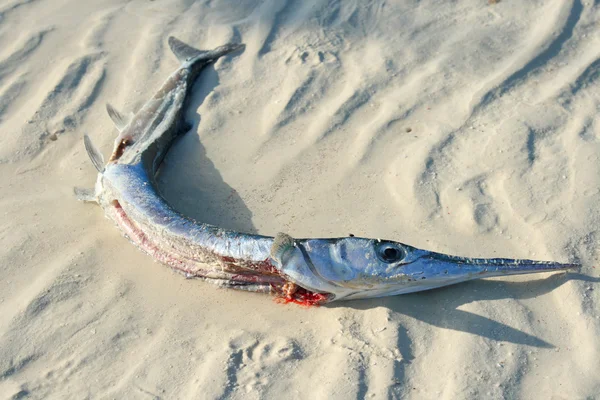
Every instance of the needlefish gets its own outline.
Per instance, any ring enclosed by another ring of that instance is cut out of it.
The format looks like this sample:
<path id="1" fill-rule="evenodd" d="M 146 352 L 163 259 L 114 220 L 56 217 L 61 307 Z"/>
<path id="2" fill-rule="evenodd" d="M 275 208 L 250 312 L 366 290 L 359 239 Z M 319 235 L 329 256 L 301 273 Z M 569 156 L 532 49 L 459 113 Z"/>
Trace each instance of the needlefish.
<path id="1" fill-rule="evenodd" d="M 184 111 L 195 80 L 203 69 L 223 56 L 244 50 L 244 44 L 230 43 L 208 51 L 198 50 L 171 36 L 167 42 L 181 64 L 156 93 L 136 114 L 128 118 L 107 103 L 107 112 L 119 130 L 112 154 L 106 164 L 102 155 L 86 134 L 84 140 L 86 150 L 99 173 L 94 189 L 75 189 L 75 193 L 80 200 L 98 203 L 104 210 L 106 216 L 114 222 L 131 242 L 158 261 L 190 277 L 199 277 L 224 287 L 274 294 L 280 301 L 314 305 L 340 300 L 360 299 L 395 295 L 431 289 L 479 278 L 575 269 L 580 265 L 518 259 L 458 257 L 421 249 L 395 241 L 355 237 L 315 239 L 298 239 L 281 232 L 274 237 L 236 232 L 196 221 L 176 211 L 164 200 L 157 188 L 155 176 L 165 155 L 176 138 L 192 128 L 184 117 Z"/>

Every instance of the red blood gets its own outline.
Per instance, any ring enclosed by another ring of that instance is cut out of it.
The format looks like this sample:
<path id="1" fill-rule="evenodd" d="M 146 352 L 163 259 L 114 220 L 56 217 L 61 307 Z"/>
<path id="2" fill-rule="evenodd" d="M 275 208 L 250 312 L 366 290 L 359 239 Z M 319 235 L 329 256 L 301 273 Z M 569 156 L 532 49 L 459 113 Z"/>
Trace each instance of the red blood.
<path id="1" fill-rule="evenodd" d="M 292 303 L 308 307 L 321 305 L 325 303 L 329 300 L 330 296 L 329 294 L 312 292 L 300 287 L 294 292 L 294 293 L 288 296 L 281 296 L 274 299 L 277 301 L 285 304 Z"/>

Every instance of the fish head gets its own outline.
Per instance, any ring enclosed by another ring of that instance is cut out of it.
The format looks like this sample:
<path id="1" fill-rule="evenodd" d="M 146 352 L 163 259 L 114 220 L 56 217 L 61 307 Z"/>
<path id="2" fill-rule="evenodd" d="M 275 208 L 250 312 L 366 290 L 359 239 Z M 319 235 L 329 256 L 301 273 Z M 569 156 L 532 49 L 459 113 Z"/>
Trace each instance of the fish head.
<path id="1" fill-rule="evenodd" d="M 336 299 L 353 299 L 385 296 L 426 290 L 474 279 L 497 276 L 561 270 L 565 270 L 579 267 L 574 264 L 562 264 L 553 262 L 496 258 L 473 258 L 452 256 L 421 249 L 395 241 L 352 237 L 348 238 L 287 240 L 282 246 L 274 246 L 276 251 L 272 253 L 282 272 L 298 285 L 312 291 L 331 294 Z"/>

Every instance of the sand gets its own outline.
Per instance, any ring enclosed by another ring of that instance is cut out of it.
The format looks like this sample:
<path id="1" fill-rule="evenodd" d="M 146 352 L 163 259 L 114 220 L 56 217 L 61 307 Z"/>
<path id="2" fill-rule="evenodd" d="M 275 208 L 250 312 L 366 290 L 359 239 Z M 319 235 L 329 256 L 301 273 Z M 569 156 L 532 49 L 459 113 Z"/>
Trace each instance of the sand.
<path id="1" fill-rule="evenodd" d="M 337 1 L 179 0 L 131 1 L 7 0 L 0 3 L 0 307 L 0 399 L 99 398 L 136 399 L 259 398 L 317 399 L 380 398 L 441 399 L 587 399 L 600 397 L 600 289 L 599 283 L 600 161 L 600 3 L 592 0 Z M 136 112 L 178 65 L 165 42 L 170 34 L 200 48 L 211 48 L 233 40 L 247 43 L 244 54 L 220 60 L 200 77 L 187 115 L 197 126 L 170 151 L 160 177 L 161 192 L 177 209 L 197 219 L 233 229 L 270 235 L 282 231 L 298 237 L 360 236 L 386 238 L 432 250 L 465 256 L 530 258 L 583 263 L 581 274 L 550 274 L 482 280 L 416 294 L 306 308 L 279 304 L 267 295 L 224 290 L 198 280 L 188 280 L 157 263 L 130 244 L 96 206 L 75 201 L 73 186 L 91 187 L 97 175 L 82 145 L 86 132 L 107 156 L 117 133 L 105 111 L 107 101 L 125 113 Z"/>

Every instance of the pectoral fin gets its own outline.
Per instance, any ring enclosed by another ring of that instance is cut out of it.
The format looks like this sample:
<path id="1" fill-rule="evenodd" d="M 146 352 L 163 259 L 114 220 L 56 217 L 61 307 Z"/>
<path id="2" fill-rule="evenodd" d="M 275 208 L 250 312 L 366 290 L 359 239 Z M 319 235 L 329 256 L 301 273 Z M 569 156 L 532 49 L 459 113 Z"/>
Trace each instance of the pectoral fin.
<path id="1" fill-rule="evenodd" d="M 275 237 L 272 245 L 270 251 L 271 258 L 277 262 L 282 263 L 284 257 L 287 252 L 295 247 L 294 240 L 292 237 L 284 233 L 278 233 Z"/>

